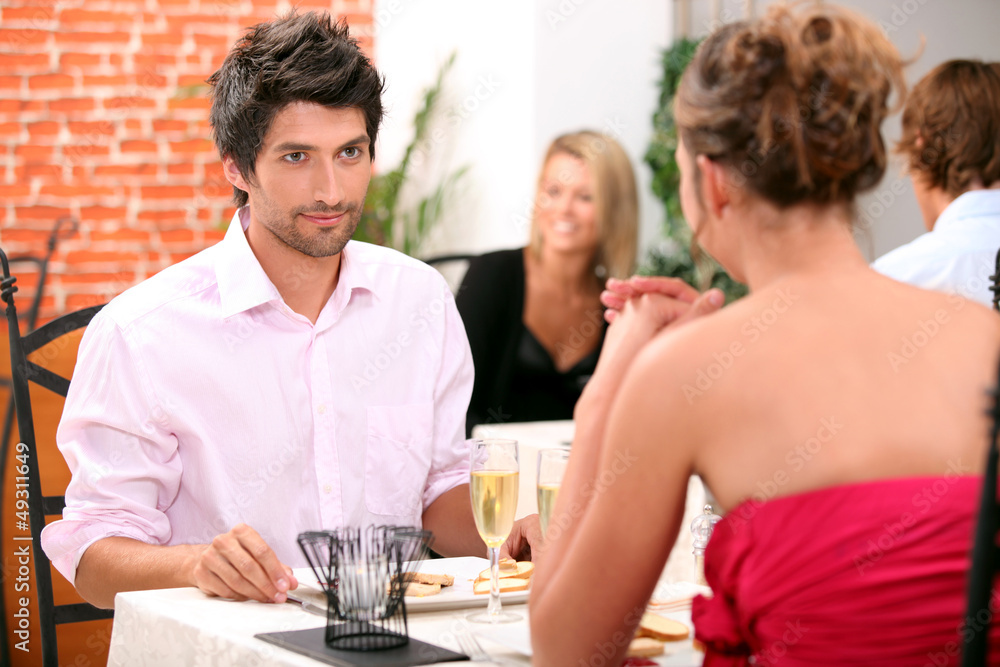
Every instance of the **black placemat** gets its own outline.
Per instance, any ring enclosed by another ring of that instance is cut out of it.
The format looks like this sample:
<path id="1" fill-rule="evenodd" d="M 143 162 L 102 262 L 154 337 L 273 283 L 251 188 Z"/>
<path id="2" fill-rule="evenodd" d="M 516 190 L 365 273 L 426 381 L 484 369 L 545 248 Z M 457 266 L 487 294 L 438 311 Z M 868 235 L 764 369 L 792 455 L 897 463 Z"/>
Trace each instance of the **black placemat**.
<path id="1" fill-rule="evenodd" d="M 467 661 L 469 656 L 411 638 L 406 646 L 391 649 L 371 651 L 353 651 L 334 649 L 325 644 L 325 627 L 302 630 L 256 634 L 256 638 L 313 658 L 327 664 L 343 667 L 405 667 L 432 664 L 442 662 Z"/>

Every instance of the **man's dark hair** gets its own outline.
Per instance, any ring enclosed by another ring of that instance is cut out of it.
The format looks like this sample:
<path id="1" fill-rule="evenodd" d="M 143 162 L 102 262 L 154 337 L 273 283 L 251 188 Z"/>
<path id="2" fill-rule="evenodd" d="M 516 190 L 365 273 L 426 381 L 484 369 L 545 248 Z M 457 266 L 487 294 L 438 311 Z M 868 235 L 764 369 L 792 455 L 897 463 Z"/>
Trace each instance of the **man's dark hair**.
<path id="1" fill-rule="evenodd" d="M 220 68 L 207 81 L 213 88 L 210 116 L 215 142 L 221 155 L 231 157 L 247 182 L 254 183 L 256 159 L 276 115 L 287 105 L 297 102 L 310 102 L 329 107 L 355 107 L 363 112 L 370 141 L 369 154 L 374 158 L 376 137 L 383 113 L 381 98 L 385 81 L 350 36 L 346 22 L 333 20 L 329 14 L 311 12 L 299 15 L 293 12 L 274 21 L 253 26 L 233 48 Z M 245 206 L 249 194 L 234 186 L 234 200 L 237 206 Z"/>

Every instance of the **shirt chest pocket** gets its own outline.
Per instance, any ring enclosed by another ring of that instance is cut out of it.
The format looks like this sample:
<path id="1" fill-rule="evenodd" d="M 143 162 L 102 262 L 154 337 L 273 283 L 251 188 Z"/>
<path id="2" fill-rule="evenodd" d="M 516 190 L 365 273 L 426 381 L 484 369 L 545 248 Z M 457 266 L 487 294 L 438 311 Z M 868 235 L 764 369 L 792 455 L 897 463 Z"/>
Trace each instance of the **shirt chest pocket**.
<path id="1" fill-rule="evenodd" d="M 368 511 L 375 514 L 405 517 L 422 515 L 422 497 L 432 460 L 433 403 L 407 405 L 367 407 L 367 445 L 365 467 L 365 501 Z"/>

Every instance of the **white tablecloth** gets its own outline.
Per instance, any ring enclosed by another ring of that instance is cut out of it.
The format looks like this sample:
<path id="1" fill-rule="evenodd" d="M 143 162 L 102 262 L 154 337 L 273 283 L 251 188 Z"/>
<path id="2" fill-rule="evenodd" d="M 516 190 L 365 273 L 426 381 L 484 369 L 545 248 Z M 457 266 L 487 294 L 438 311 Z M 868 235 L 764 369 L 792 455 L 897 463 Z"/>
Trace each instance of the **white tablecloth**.
<path id="1" fill-rule="evenodd" d="M 196 589 L 184 588 L 118 594 L 108 665 L 126 667 L 155 666 L 228 667 L 281 666 L 316 667 L 320 662 L 255 638 L 256 633 L 298 630 L 325 626 L 325 618 L 304 611 L 294 604 L 262 604 L 254 602 L 234 602 L 207 597 Z M 459 651 L 455 636 L 464 625 L 463 612 L 433 612 L 409 615 L 409 633 L 414 638 Z M 526 665 L 530 664 L 528 658 L 494 645 L 490 651 Z"/>
<path id="2" fill-rule="evenodd" d="M 324 626 L 326 620 L 291 604 L 261 604 L 254 602 L 235 602 L 211 598 L 192 588 L 122 593 L 118 595 L 108 665 L 124 667 L 254 667 L 273 666 L 316 667 L 320 662 L 255 638 L 256 633 L 297 630 Z M 458 651 L 457 637 L 467 626 L 464 617 L 468 610 L 408 614 L 410 637 Z M 694 667 L 701 664 L 701 656 L 692 649 L 690 640 L 670 645 L 671 654 L 658 659 L 660 665 Z M 513 665 L 530 665 L 530 659 L 521 653 L 489 639 L 480 638 L 480 644 L 493 656 Z M 512 609 L 523 615 L 526 619 L 506 627 L 527 637 L 527 605 L 513 605 Z"/>

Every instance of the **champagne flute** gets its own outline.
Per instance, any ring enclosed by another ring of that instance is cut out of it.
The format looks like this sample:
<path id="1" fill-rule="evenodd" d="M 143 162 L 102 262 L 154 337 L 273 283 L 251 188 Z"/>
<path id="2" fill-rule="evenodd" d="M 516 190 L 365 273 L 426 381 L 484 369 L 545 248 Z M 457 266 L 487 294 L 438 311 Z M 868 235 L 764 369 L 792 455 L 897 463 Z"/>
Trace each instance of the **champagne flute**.
<path id="1" fill-rule="evenodd" d="M 476 612 L 468 616 L 469 621 L 481 623 L 503 623 L 521 620 L 520 615 L 502 611 L 499 590 L 499 550 L 508 537 L 513 526 L 516 511 L 519 481 L 518 446 L 516 440 L 486 439 L 473 442 L 470 463 L 471 477 L 470 490 L 473 512 L 478 532 L 488 547 L 491 575 L 491 591 L 487 610 Z"/>
<path id="2" fill-rule="evenodd" d="M 554 448 L 539 450 L 538 455 L 537 478 L 537 494 L 539 517 L 543 536 L 547 534 L 552 512 L 568 462 L 570 453 L 568 449 Z"/>

